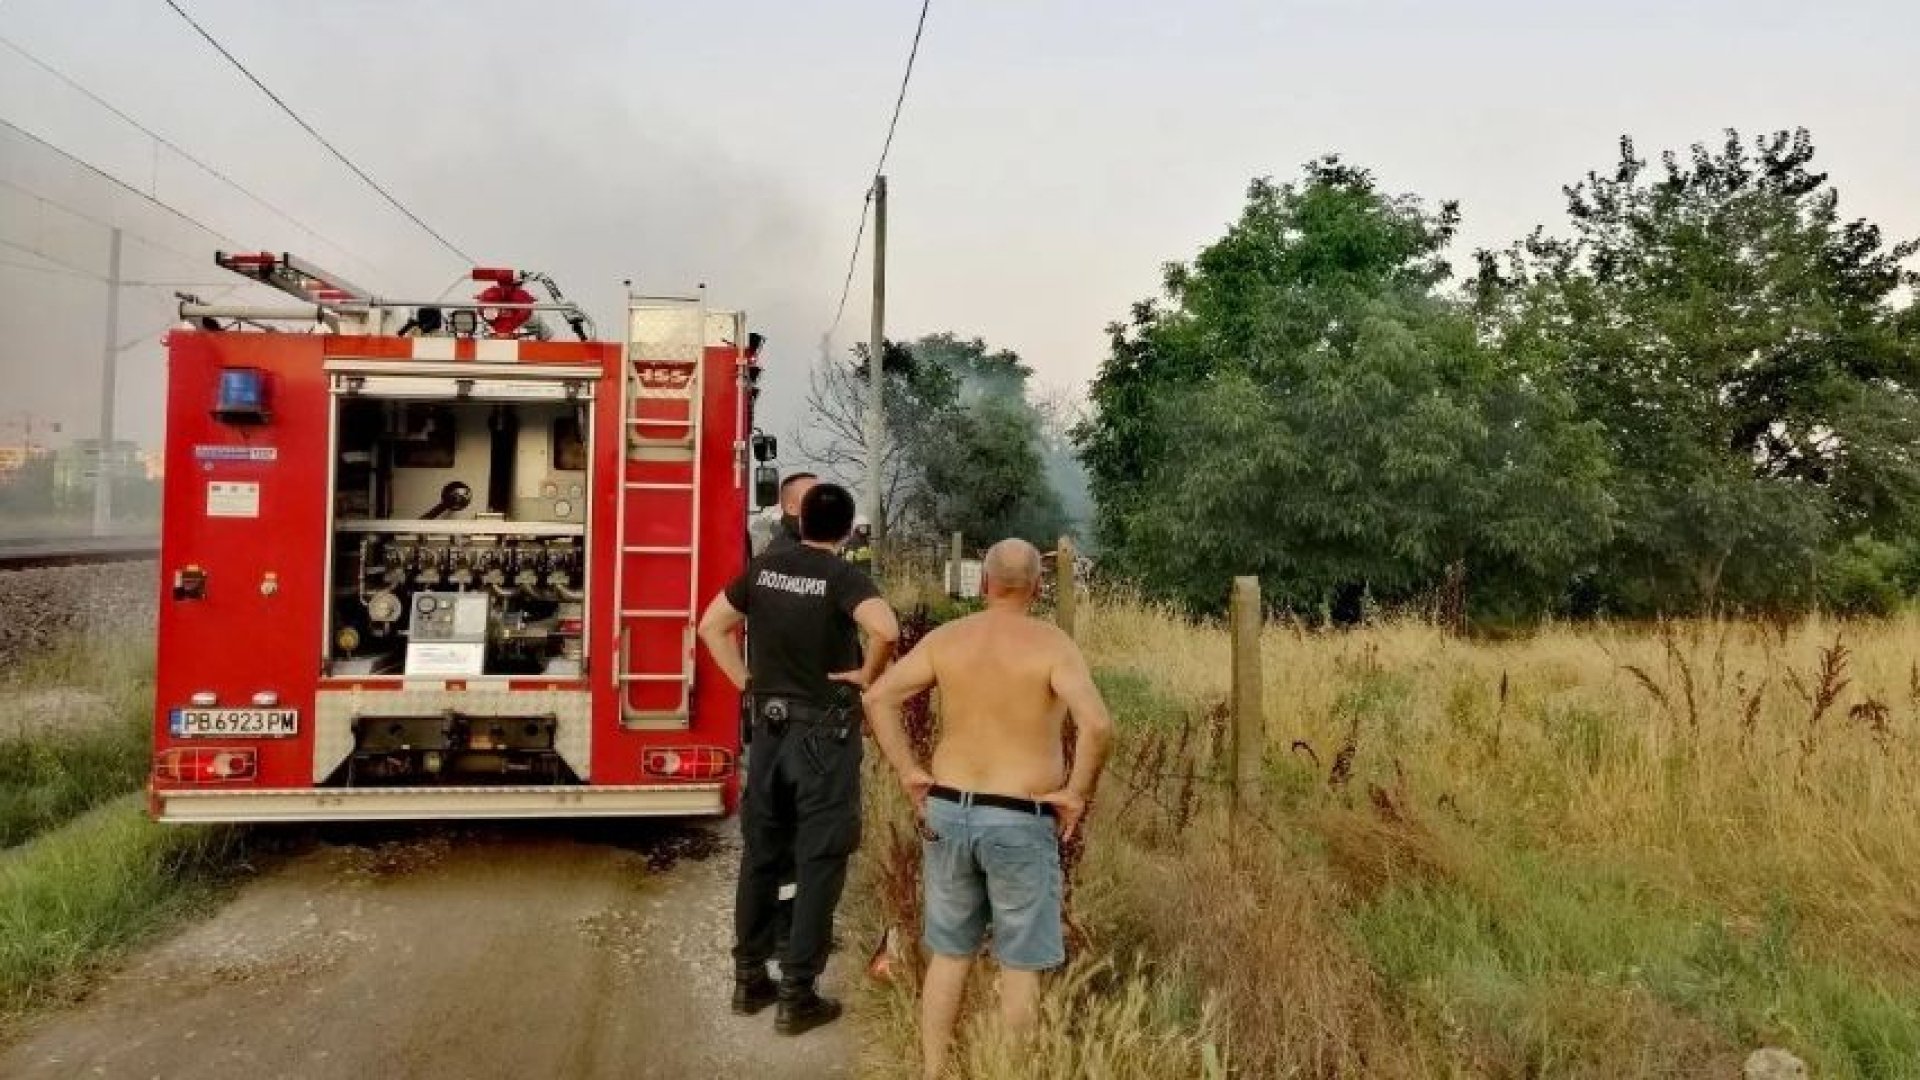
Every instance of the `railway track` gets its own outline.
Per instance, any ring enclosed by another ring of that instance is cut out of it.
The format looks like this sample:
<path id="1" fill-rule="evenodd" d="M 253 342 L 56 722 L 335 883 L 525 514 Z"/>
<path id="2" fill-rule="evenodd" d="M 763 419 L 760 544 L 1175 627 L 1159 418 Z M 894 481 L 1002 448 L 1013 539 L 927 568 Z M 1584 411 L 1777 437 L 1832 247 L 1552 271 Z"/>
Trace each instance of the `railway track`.
<path id="1" fill-rule="evenodd" d="M 150 537 L 114 537 L 0 541 L 0 571 L 108 563 L 149 561 L 157 559 L 159 554 L 159 538 Z"/>

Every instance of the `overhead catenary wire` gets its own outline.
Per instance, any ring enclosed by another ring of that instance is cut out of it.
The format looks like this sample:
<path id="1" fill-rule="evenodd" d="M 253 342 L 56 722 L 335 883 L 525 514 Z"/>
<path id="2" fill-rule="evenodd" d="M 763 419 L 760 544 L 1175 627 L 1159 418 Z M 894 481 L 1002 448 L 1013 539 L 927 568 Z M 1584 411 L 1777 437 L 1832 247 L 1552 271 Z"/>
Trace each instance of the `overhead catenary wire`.
<path id="1" fill-rule="evenodd" d="M 54 265 L 50 267 L 44 266 L 27 266 L 23 264 L 8 264 L 49 273 L 65 274 L 102 282 L 107 280 L 104 276 L 71 263 L 26 244 L 0 237 L 0 245 L 31 255 Z"/>
<path id="2" fill-rule="evenodd" d="M 294 110 L 174 0 L 163 1 L 247 79 L 251 82 L 290 118 L 338 160 L 396 209 L 450 252 L 470 266 L 478 265 L 478 260 L 467 254 L 400 201 L 355 162 L 335 146 Z"/>
<path id="3" fill-rule="evenodd" d="M 0 127 L 38 144 L 46 150 L 114 185 L 229 246 L 238 246 L 231 238 L 189 214 L 168 204 L 4 119 L 0 119 Z M 86 212 L 12 181 L 0 177 L 0 187 L 10 188 L 73 217 L 110 230 L 119 229 L 124 237 L 199 265 L 206 263 L 207 253 L 194 254 L 152 239 L 109 220 Z M 104 275 L 22 242 L 0 236 L 0 246 L 23 252 L 59 268 L 25 266 L 21 268 L 61 273 L 103 284 L 111 280 Z M 129 279 L 119 282 L 122 287 L 168 289 L 191 288 L 239 288 L 227 282 Z"/>
<path id="4" fill-rule="evenodd" d="M 12 131 L 172 216 L 233 247 L 241 246 L 234 239 L 187 213 L 137 188 L 100 168 L 60 148 L 51 142 L 1 117 L 0 127 Z M 0 179 L 0 184 L 13 188 L 83 219 L 112 228 L 115 224 L 77 210 L 22 185 Z M 202 258 L 143 238 L 141 242 L 197 261 Z"/>
<path id="5" fill-rule="evenodd" d="M 898 126 L 928 16 L 931 0 L 923 0 L 906 63 L 881 151 L 867 187 L 836 311 L 825 336 L 830 337 L 842 321 L 866 228 L 878 179 L 883 173 Z"/>
<path id="6" fill-rule="evenodd" d="M 364 266 L 373 267 L 371 262 L 292 215 L 217 168 L 194 155 L 144 124 L 72 77 L 1 34 L 0 44 L 34 65 L 191 164 L 318 241 L 336 250 Z M 157 190 L 151 193 L 157 198 Z"/>
<path id="7" fill-rule="evenodd" d="M 79 220 L 107 229 L 121 228 L 126 237 L 154 250 L 197 263 L 207 262 L 206 253 L 195 254 L 129 230 L 114 222 L 86 212 L 54 198 L 49 197 L 22 185 L 0 178 L 0 187 L 11 188 L 45 205 Z M 232 240 L 213 231 L 207 226 L 196 222 L 196 226 L 230 246 L 234 244 Z M 62 261 L 35 248 L 24 248 L 49 261 Z M 104 281 L 104 276 L 92 271 L 83 271 Z M 12 246 L 23 247 L 17 242 L 12 242 Z"/>

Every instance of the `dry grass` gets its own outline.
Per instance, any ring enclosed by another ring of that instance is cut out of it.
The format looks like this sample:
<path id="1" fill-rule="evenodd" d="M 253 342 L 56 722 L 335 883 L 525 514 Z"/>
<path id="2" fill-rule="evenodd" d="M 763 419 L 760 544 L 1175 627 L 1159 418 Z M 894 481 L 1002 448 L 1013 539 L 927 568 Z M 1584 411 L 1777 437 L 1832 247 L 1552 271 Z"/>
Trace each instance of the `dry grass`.
<path id="1" fill-rule="evenodd" d="M 1336 1077 L 1733 1076 L 1747 1050 L 1780 1044 L 1808 1058 L 1817 1077 L 1920 1077 L 1920 754 L 1920 620 L 1553 625 L 1516 641 L 1471 642 L 1424 624 L 1391 622 L 1340 633 L 1274 623 L 1264 633 L 1268 764 L 1258 818 L 1227 836 L 1215 753 L 1229 666 L 1225 632 L 1140 603 L 1110 600 L 1081 608 L 1080 633 L 1123 728 L 1078 885 L 1076 919 L 1089 937 L 1081 967 L 1061 981 L 1041 1052 L 995 1057 L 987 1034 L 975 1032 L 963 1076 Z M 904 989 L 879 995 L 875 1074 L 911 1076 L 910 999 Z M 1154 1047 L 1136 1068 L 1109 1051 L 1120 1017 Z M 1242 852 L 1237 870 L 1225 859 L 1230 839 Z"/>
<path id="2" fill-rule="evenodd" d="M 1158 904 L 1197 923 L 1255 891 L 1291 929 L 1286 946 L 1235 948 L 1240 960 L 1328 971 L 1328 936 L 1368 958 L 1373 983 L 1343 979 L 1344 993 L 1280 994 L 1332 1040 L 1305 1040 L 1244 1019 L 1231 962 L 1199 964 L 1204 987 L 1225 989 L 1235 1061 L 1257 1066 L 1247 1075 L 1701 1075 L 1741 1048 L 1776 1039 L 1810 1057 L 1818 1075 L 1920 1076 L 1920 736 L 1920 617 L 1892 621 L 1551 626 L 1526 639 L 1493 643 L 1466 641 L 1421 623 L 1389 623 L 1343 633 L 1272 624 L 1263 635 L 1269 770 L 1261 831 L 1281 878 L 1230 893 L 1166 882 Z M 1150 685 L 1163 715 L 1188 715 L 1226 690 L 1226 633 L 1140 604 L 1108 602 L 1084 613 L 1081 638 L 1098 666 Z M 1166 943 L 1173 956 L 1205 955 L 1235 931 L 1236 918 Z M 1132 709 L 1134 740 L 1154 706 Z"/>

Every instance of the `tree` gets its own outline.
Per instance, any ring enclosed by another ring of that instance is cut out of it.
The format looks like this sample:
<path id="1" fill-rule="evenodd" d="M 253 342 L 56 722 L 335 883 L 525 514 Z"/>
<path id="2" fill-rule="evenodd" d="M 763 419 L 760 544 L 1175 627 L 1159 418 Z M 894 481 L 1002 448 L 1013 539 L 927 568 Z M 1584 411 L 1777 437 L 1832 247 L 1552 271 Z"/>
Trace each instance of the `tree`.
<path id="1" fill-rule="evenodd" d="M 1745 142 L 1731 130 L 1717 150 L 1697 143 L 1686 157 L 1668 152 L 1656 170 L 1623 138 L 1617 165 L 1566 189 L 1572 238 L 1531 237 L 1503 254 L 1480 253 L 1476 292 L 1487 330 L 1510 362 L 1550 373 L 1606 434 L 1621 525 L 1592 573 L 1590 590 L 1599 605 L 1626 610 L 1696 608 L 1722 601 L 1770 606 L 1812 601 L 1823 557 L 1860 537 L 1901 535 L 1920 509 L 1920 333 L 1911 308 L 1896 312 L 1893 297 L 1915 279 L 1900 264 L 1918 249 L 1912 242 L 1886 246 L 1878 228 L 1862 220 L 1843 221 L 1828 177 L 1811 169 L 1815 148 L 1803 129 Z"/>
<path id="2" fill-rule="evenodd" d="M 921 363 L 910 346 L 887 341 L 884 350 L 882 395 L 888 427 L 881 463 L 881 517 L 891 531 L 910 532 L 927 524 L 914 518 L 926 506 L 924 463 L 935 450 L 928 443 L 949 427 L 959 408 L 959 383 L 940 365 Z M 798 432 L 801 452 L 831 478 L 855 492 L 857 498 L 865 498 L 869 455 L 866 419 L 870 390 L 867 345 L 854 345 L 849 362 L 824 359 L 811 371 L 808 408 L 812 424 Z"/>
<path id="3" fill-rule="evenodd" d="M 1037 415 L 1020 397 L 988 396 L 976 402 L 957 417 L 941 451 L 927 460 L 928 519 L 936 525 L 939 536 L 959 531 L 967 545 L 976 549 L 1010 536 L 1020 536 L 1046 549 L 1056 541 L 1065 523 L 1058 498 L 1047 478 Z"/>
<path id="4" fill-rule="evenodd" d="M 883 390 L 888 436 L 882 462 L 883 505 L 889 526 L 898 533 L 936 540 L 958 529 L 976 546 L 1011 534 L 1050 544 L 1064 524 L 1059 501 L 1047 479 L 1039 414 L 1025 396 L 1032 371 L 1013 351 L 989 349 L 983 340 L 942 333 L 886 347 Z M 814 371 L 809 403 L 816 425 L 801 436 L 801 450 L 841 481 L 863 484 L 866 460 L 867 350 L 857 345 L 851 363 L 824 363 Z"/>
<path id="5" fill-rule="evenodd" d="M 1431 213 L 1417 198 L 1382 194 L 1369 173 L 1329 158 L 1311 163 L 1297 186 L 1255 180 L 1240 220 L 1192 263 L 1166 269 L 1166 299 L 1136 303 L 1129 324 L 1111 326 L 1112 352 L 1093 388 L 1094 415 L 1075 431 L 1092 477 L 1103 557 L 1153 591 L 1201 608 L 1218 607 L 1231 574 L 1258 572 L 1270 600 L 1301 611 L 1356 606 L 1360 595 L 1406 601 L 1465 569 L 1485 599 L 1551 593 L 1607 527 L 1599 441 L 1559 393 L 1480 346 L 1468 309 L 1436 291 L 1450 273 L 1442 254 L 1459 220 L 1452 203 Z"/>

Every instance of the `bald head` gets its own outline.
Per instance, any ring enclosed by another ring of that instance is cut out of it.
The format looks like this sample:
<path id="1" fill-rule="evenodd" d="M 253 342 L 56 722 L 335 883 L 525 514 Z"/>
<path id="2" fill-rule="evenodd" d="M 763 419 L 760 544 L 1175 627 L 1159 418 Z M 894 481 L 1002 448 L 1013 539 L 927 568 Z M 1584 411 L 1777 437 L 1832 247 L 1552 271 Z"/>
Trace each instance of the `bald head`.
<path id="1" fill-rule="evenodd" d="M 806 494 L 819 483 L 818 478 L 815 474 L 807 472 L 795 472 L 784 479 L 780 488 L 780 507 L 782 515 L 797 517 Z"/>
<path id="2" fill-rule="evenodd" d="M 1015 537 L 996 542 L 986 553 L 983 568 L 988 594 L 999 596 L 1030 596 L 1037 593 L 1041 579 L 1042 565 L 1040 552 L 1029 542 Z"/>

